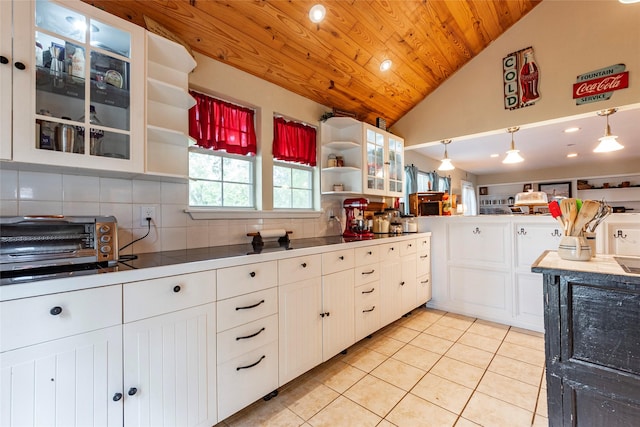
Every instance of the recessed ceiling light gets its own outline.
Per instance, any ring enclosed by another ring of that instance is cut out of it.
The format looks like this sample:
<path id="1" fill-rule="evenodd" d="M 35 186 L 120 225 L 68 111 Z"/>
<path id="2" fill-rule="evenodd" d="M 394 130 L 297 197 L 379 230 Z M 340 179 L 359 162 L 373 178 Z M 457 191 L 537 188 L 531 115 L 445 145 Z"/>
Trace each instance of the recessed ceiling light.
<path id="1" fill-rule="evenodd" d="M 573 158 L 578 156 L 578 154 L 576 153 L 569 153 L 568 155 L 567 153 L 567 158 Z"/>
<path id="2" fill-rule="evenodd" d="M 499 157 L 499 154 L 493 153 L 495 154 L 491 154 L 490 157 L 493 158 Z"/>
<path id="3" fill-rule="evenodd" d="M 626 4 L 630 4 L 638 2 L 640 2 L 640 0 L 619 0 L 620 3 Z"/>
<path id="4" fill-rule="evenodd" d="M 579 131 L 581 129 L 578 127 L 571 127 L 564 130 L 565 133 L 571 133 Z"/>
<path id="5" fill-rule="evenodd" d="M 319 23 L 325 18 L 326 14 L 326 9 L 323 5 L 319 4 L 316 4 L 310 9 L 309 14 L 309 19 L 314 23 Z"/>
<path id="6" fill-rule="evenodd" d="M 387 59 L 383 61 L 382 62 L 380 65 L 380 70 L 384 72 L 390 69 L 392 65 L 392 61 L 389 59 Z"/>

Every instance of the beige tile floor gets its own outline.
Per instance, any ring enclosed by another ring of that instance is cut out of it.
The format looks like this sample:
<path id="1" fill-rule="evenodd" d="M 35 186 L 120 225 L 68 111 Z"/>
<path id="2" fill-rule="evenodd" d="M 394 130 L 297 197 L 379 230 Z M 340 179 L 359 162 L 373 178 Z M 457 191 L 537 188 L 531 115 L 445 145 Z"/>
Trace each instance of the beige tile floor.
<path id="1" fill-rule="evenodd" d="M 219 427 L 258 426 L 280 427 L 285 426 L 326 426 L 335 427 L 374 426 L 429 427 L 452 426 L 460 427 L 481 426 L 494 427 L 547 426 L 546 383 L 544 379 L 544 343 L 542 334 L 430 309 L 420 308 L 369 337 L 357 343 L 344 354 L 340 354 L 281 388 L 278 396 L 268 401 L 261 400 L 220 423 Z"/>

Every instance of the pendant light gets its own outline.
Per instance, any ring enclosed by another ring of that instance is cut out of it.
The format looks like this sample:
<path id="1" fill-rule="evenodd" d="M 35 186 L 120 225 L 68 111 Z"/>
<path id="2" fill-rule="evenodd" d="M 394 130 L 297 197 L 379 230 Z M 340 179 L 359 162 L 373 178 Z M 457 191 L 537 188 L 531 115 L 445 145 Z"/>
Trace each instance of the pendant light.
<path id="1" fill-rule="evenodd" d="M 519 130 L 519 127 L 511 127 L 506 130 L 511 134 L 511 149 L 507 151 L 507 155 L 503 161 L 506 164 L 519 163 L 524 161 L 524 158 L 519 154 L 519 150 L 515 149 L 514 139 L 513 134 Z"/>
<path id="2" fill-rule="evenodd" d="M 438 169 L 439 170 L 443 171 L 447 171 L 454 170 L 455 166 L 451 163 L 451 161 L 448 157 L 447 149 L 447 145 L 451 143 L 451 142 L 450 138 L 446 140 L 442 140 L 441 142 L 444 146 L 445 147 L 444 156 Z"/>
<path id="3" fill-rule="evenodd" d="M 608 109 L 597 112 L 599 116 L 606 116 L 606 124 L 605 135 L 599 139 L 599 143 L 597 147 L 593 150 L 596 153 L 602 153 L 615 151 L 620 150 L 624 148 L 617 140 L 617 136 L 611 134 L 608 118 L 609 116 L 617 111 L 617 108 L 611 108 L 613 109 Z"/>

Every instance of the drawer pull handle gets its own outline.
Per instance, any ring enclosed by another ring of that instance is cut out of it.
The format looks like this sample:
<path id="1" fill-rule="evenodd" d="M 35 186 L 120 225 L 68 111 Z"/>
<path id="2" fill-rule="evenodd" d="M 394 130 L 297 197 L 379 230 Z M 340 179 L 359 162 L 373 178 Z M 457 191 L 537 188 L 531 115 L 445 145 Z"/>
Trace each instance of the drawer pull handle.
<path id="1" fill-rule="evenodd" d="M 308 267 L 307 266 L 307 263 L 303 263 L 300 265 L 304 268 Z"/>
<path id="2" fill-rule="evenodd" d="M 406 285 L 405 284 L 405 281 L 401 281 L 400 284 L 402 286 Z"/>
<path id="3" fill-rule="evenodd" d="M 369 312 L 371 312 L 375 310 L 375 306 L 374 306 L 370 309 L 361 311 L 364 313 Z"/>
<path id="4" fill-rule="evenodd" d="M 423 281 L 420 282 L 423 284 L 425 284 L 429 282 L 429 280 L 427 279 Z"/>
<path id="5" fill-rule="evenodd" d="M 407 247 L 410 247 L 408 248 L 412 247 L 412 244 L 408 244 Z"/>
<path id="6" fill-rule="evenodd" d="M 9 62 L 8 58 L 4 56 L 0 56 L 0 63 L 3 64 L 7 64 Z"/>
<path id="7" fill-rule="evenodd" d="M 56 306 L 52 308 L 51 307 L 50 314 L 56 316 L 61 314 L 62 313 L 62 309 L 60 306 Z"/>
<path id="8" fill-rule="evenodd" d="M 253 367 L 259 364 L 266 356 L 264 355 L 262 355 L 259 360 L 252 364 L 244 366 L 237 367 L 236 370 L 239 371 L 243 369 L 248 369 Z"/>
<path id="9" fill-rule="evenodd" d="M 372 251 L 368 251 L 367 254 L 368 255 L 372 255 Z"/>
<path id="10" fill-rule="evenodd" d="M 344 256 L 339 256 L 339 258 L 338 256 L 339 260 L 344 260 Z"/>
<path id="11" fill-rule="evenodd" d="M 117 401 L 116 402 L 122 399 L 123 395 L 120 393 L 115 393 L 113 397 L 113 401 Z"/>
<path id="12" fill-rule="evenodd" d="M 253 334 L 245 336 L 237 337 L 236 336 L 236 341 L 245 339 L 249 339 L 254 337 L 265 331 L 265 328 L 263 326 L 261 329 Z"/>
<path id="13" fill-rule="evenodd" d="M 389 247 L 391 248 L 388 250 L 393 251 L 395 250 L 395 247 Z"/>
<path id="14" fill-rule="evenodd" d="M 425 256 L 420 256 L 421 260 L 422 259 L 428 258 L 428 255 L 423 255 Z"/>
<path id="15" fill-rule="evenodd" d="M 373 292 L 374 292 L 375 288 L 372 288 L 368 291 L 363 291 L 360 293 L 365 294 L 369 294 Z"/>
<path id="16" fill-rule="evenodd" d="M 264 299 L 259 302 L 255 304 L 248 306 L 240 307 L 236 307 L 236 311 L 240 310 L 251 309 L 257 307 L 262 304 L 266 302 L 265 301 Z"/>
<path id="17" fill-rule="evenodd" d="M 131 387 L 128 391 L 128 395 L 131 396 L 135 395 L 137 392 L 138 391 L 137 388 L 133 387 Z"/>
<path id="18" fill-rule="evenodd" d="M 360 274 L 364 275 L 369 275 L 374 273 L 375 271 L 375 269 L 370 270 L 372 271 L 365 271 Z"/>
<path id="19" fill-rule="evenodd" d="M 252 278 L 256 276 L 256 272 L 254 271 L 253 271 L 249 273 L 250 277 L 252 277 Z"/>
<path id="20" fill-rule="evenodd" d="M 173 291 L 175 293 L 177 293 L 181 291 L 181 287 L 179 285 L 175 285 L 177 286 L 174 286 Z"/>

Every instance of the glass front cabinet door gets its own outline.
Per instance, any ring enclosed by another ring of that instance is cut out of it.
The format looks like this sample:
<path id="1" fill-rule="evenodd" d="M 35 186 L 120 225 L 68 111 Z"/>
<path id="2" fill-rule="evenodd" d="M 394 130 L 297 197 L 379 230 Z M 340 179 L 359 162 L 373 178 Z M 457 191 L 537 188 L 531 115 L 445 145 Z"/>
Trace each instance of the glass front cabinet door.
<path id="1" fill-rule="evenodd" d="M 81 2 L 38 0 L 36 1 L 14 1 L 14 51 L 29 52 L 23 73 L 14 72 L 14 123 L 13 144 L 14 160 L 24 162 L 128 172 L 143 172 L 144 164 L 144 30 L 138 27 Z M 33 24 L 16 27 L 16 22 Z"/>
<path id="2" fill-rule="evenodd" d="M 385 196 L 400 197 L 403 195 L 403 183 L 404 169 L 403 148 L 404 144 L 402 139 L 372 126 L 364 124 L 364 138 L 365 142 L 364 157 L 366 168 L 363 174 L 364 178 L 363 186 L 366 194 Z"/>

